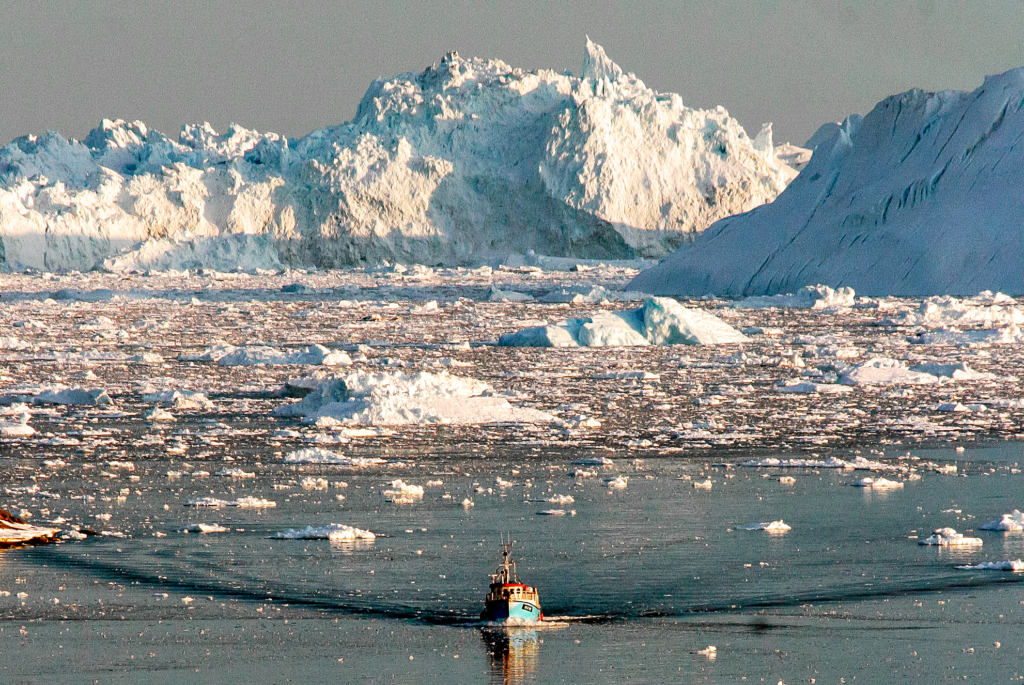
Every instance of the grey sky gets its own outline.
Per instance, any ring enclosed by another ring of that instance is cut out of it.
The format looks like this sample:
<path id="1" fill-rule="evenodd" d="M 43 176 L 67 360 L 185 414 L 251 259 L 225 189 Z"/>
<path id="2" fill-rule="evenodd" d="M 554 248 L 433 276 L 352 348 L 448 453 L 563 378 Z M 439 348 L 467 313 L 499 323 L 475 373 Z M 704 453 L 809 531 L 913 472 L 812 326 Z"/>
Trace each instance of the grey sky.
<path id="1" fill-rule="evenodd" d="M 183 123 L 209 121 L 220 130 L 229 122 L 292 136 L 349 120 L 372 78 L 422 70 L 452 48 L 464 56 L 497 57 L 517 67 L 580 71 L 585 34 L 604 46 L 611 58 L 658 90 L 677 92 L 689 106 L 724 106 L 753 134 L 764 121 L 774 121 L 776 142 L 802 143 L 821 123 L 840 119 L 852 112 L 866 113 L 879 99 L 912 87 L 974 89 L 987 75 L 1024 65 L 1024 0 L 955 2 L 920 0 L 901 2 L 848 1 L 792 2 L 677 1 L 593 2 L 534 0 L 519 2 L 378 1 L 374 2 L 165 1 L 19 2 L 0 0 L 0 145 L 19 135 L 53 129 L 80 139 L 103 118 L 139 119 L 174 138 Z"/>

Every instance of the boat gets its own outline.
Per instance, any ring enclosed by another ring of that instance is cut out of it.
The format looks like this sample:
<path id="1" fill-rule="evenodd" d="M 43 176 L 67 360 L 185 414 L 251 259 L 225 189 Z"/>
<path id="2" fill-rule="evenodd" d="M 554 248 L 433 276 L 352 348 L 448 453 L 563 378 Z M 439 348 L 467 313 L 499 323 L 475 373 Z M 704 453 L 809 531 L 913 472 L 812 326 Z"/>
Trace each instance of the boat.
<path id="1" fill-rule="evenodd" d="M 502 563 L 491 576 L 490 590 L 485 601 L 485 608 L 481 613 L 481 620 L 492 622 L 511 624 L 532 623 L 544 620 L 537 589 L 521 583 L 516 570 L 516 562 L 511 560 L 512 542 L 501 541 L 503 559 Z"/>

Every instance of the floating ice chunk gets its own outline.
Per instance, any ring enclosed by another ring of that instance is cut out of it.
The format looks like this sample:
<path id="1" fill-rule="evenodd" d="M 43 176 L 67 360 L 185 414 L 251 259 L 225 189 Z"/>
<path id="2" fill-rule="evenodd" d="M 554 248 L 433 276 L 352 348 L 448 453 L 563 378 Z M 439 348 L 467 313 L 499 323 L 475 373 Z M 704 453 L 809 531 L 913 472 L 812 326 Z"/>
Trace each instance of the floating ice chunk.
<path id="1" fill-rule="evenodd" d="M 899 481 L 895 481 L 881 477 L 878 478 L 866 477 L 853 484 L 854 486 L 880 490 L 899 489 L 904 489 L 904 483 Z"/>
<path id="2" fill-rule="evenodd" d="M 413 484 L 407 484 L 402 479 L 392 480 L 390 489 L 383 491 L 383 494 L 389 502 L 400 504 L 413 503 L 423 498 L 424 490 L 422 486 Z"/>
<path id="3" fill-rule="evenodd" d="M 613 302 L 617 300 L 616 295 L 599 285 L 597 286 L 572 286 L 551 291 L 539 298 L 539 302 L 554 303 L 598 304 L 604 302 Z"/>
<path id="4" fill-rule="evenodd" d="M 974 565 L 967 565 L 957 566 L 958 569 L 967 570 L 981 570 L 1008 571 L 1016 573 L 1020 573 L 1024 572 L 1024 561 L 1018 559 L 1016 560 L 1010 560 L 995 562 L 984 562 Z"/>
<path id="5" fill-rule="evenodd" d="M 222 477 L 239 478 L 246 479 L 255 478 L 255 472 L 247 472 L 239 468 L 229 468 L 218 471 L 215 475 Z"/>
<path id="6" fill-rule="evenodd" d="M 40 527 L 28 523 L 24 518 L 10 514 L 4 510 L 0 510 L 0 547 L 13 545 L 28 544 L 35 544 L 53 541 L 60 532 L 57 528 Z"/>
<path id="7" fill-rule="evenodd" d="M 713 484 L 710 478 L 703 481 L 694 481 L 692 484 L 693 488 L 698 489 L 712 490 Z"/>
<path id="8" fill-rule="evenodd" d="M 972 411 L 970 407 L 959 402 L 950 402 L 948 403 L 942 403 L 936 406 L 936 411 L 950 413 L 969 413 Z"/>
<path id="9" fill-rule="evenodd" d="M 671 298 L 649 298 L 644 299 L 644 307 L 640 309 L 596 313 L 587 318 L 567 320 L 553 325 L 530 328 L 501 336 L 498 344 L 504 346 L 534 346 L 557 347 L 587 346 L 591 347 L 661 345 L 682 344 L 697 345 L 733 343 L 750 341 L 747 337 L 720 319 L 700 309 L 684 307 Z"/>
<path id="10" fill-rule="evenodd" d="M 911 343 L 925 345 L 941 345 L 957 347 L 972 347 L 997 344 L 1012 344 L 1024 342 L 1024 333 L 1015 323 L 1011 325 L 994 329 L 979 329 L 963 331 L 956 329 L 941 328 L 922 333 L 909 339 Z"/>
<path id="11" fill-rule="evenodd" d="M 319 527 L 308 526 L 303 529 L 289 529 L 283 532 L 276 533 L 270 537 L 276 539 L 309 540 L 350 541 L 371 541 L 376 539 L 376 535 L 371 531 L 357 528 L 343 524 L 332 523 L 325 526 Z"/>
<path id="12" fill-rule="evenodd" d="M 989 380 L 993 380 L 997 378 L 996 374 L 988 372 L 982 372 L 971 369 L 966 362 L 962 362 L 945 364 L 936 362 L 925 362 L 911 366 L 909 370 L 930 374 L 939 377 L 946 377 L 961 381 Z"/>
<path id="13" fill-rule="evenodd" d="M 577 459 L 572 464 L 581 465 L 592 465 L 606 467 L 614 466 L 614 461 L 606 457 L 600 456 L 596 456 L 592 457 L 585 457 Z"/>
<path id="14" fill-rule="evenodd" d="M 128 357 L 126 361 L 134 363 L 157 364 L 162 364 L 165 360 L 160 354 L 152 352 L 145 352 L 140 354 Z"/>
<path id="15" fill-rule="evenodd" d="M 547 510 L 538 511 L 538 515 L 551 516 L 565 516 L 567 512 L 563 509 L 547 509 Z"/>
<path id="16" fill-rule="evenodd" d="M 33 435 L 36 431 L 32 426 L 27 425 L 31 418 L 31 414 L 27 412 L 23 412 L 18 416 L 14 422 L 8 422 L 0 423 L 0 437 L 25 437 Z"/>
<path id="17" fill-rule="evenodd" d="M 743 526 L 737 526 L 738 529 L 755 531 L 759 530 L 771 533 L 782 533 L 791 530 L 791 527 L 782 520 L 768 522 L 753 523 Z"/>
<path id="18" fill-rule="evenodd" d="M 855 291 L 849 287 L 842 287 L 834 289 L 826 285 L 807 285 L 793 294 L 749 297 L 735 301 L 730 306 L 737 308 L 798 308 L 821 309 L 832 307 L 852 307 L 855 303 Z"/>
<path id="19" fill-rule="evenodd" d="M 925 539 L 919 541 L 919 545 L 938 546 L 981 546 L 984 542 L 979 538 L 974 538 L 966 537 L 962 534 L 949 527 L 944 527 L 935 530 L 933 535 Z"/>
<path id="20" fill-rule="evenodd" d="M 265 346 L 253 346 L 236 348 L 229 353 L 216 360 L 217 364 L 223 366 L 249 366 L 261 364 L 273 366 L 278 365 L 317 365 L 336 366 L 351 365 L 351 359 L 346 353 L 339 351 L 333 351 L 321 345 L 315 344 L 299 350 L 289 350 L 283 351 L 276 348 Z"/>
<path id="21" fill-rule="evenodd" d="M 788 476 L 782 476 L 778 479 L 780 484 L 791 485 L 795 484 L 796 480 L 794 477 Z"/>
<path id="22" fill-rule="evenodd" d="M 852 388 L 846 385 L 830 383 L 817 383 L 808 381 L 794 380 L 788 380 L 782 385 L 776 387 L 776 391 L 784 393 L 794 393 L 807 394 L 811 393 L 828 394 L 843 394 L 852 392 Z"/>
<path id="23" fill-rule="evenodd" d="M 181 410 L 198 410 L 213 409 L 214 405 L 204 393 L 185 390 L 174 389 L 150 392 L 143 392 L 141 399 L 145 402 L 157 402 Z"/>
<path id="24" fill-rule="evenodd" d="M 80 405 L 91 406 L 106 406 L 111 405 L 112 401 L 105 390 L 101 389 L 67 388 L 60 389 L 54 388 L 42 392 L 35 396 L 32 401 L 36 404 Z"/>
<path id="25" fill-rule="evenodd" d="M 328 482 L 325 478 L 311 477 L 304 477 L 300 482 L 300 486 L 306 490 L 328 490 Z"/>
<path id="26" fill-rule="evenodd" d="M 298 403 L 277 407 L 273 413 L 278 416 L 303 416 L 309 419 L 331 417 L 350 425 L 399 425 L 515 423 L 549 423 L 555 419 L 550 415 L 534 409 L 515 407 L 503 398 L 494 396 L 492 387 L 482 381 L 450 375 L 446 370 L 436 373 L 423 372 L 407 375 L 398 372 L 374 373 L 356 371 L 337 378 L 324 380 Z"/>
<path id="27" fill-rule="evenodd" d="M 376 457 L 351 457 L 320 448 L 315 447 L 302 449 L 287 454 L 284 458 L 285 463 L 334 464 L 364 468 L 385 463 L 384 459 Z"/>
<path id="28" fill-rule="evenodd" d="M 271 508 L 276 507 L 276 502 L 264 499 L 249 496 L 240 498 L 236 500 L 227 500 L 211 497 L 194 498 L 188 500 L 187 505 L 195 507 L 228 507 L 251 508 Z"/>
<path id="29" fill-rule="evenodd" d="M 547 502 L 560 505 L 571 504 L 575 502 L 574 497 L 570 495 L 564 495 L 556 494 L 544 500 Z"/>
<path id="30" fill-rule="evenodd" d="M 659 380 L 661 375 L 645 371 L 610 371 L 606 372 L 600 372 L 592 374 L 592 378 L 596 380 Z"/>
<path id="31" fill-rule="evenodd" d="M 530 294 L 514 291 L 505 291 L 492 287 L 489 292 L 487 297 L 488 301 L 495 302 L 512 302 L 533 301 L 534 299 Z"/>
<path id="32" fill-rule="evenodd" d="M 605 479 L 605 485 L 611 489 L 625 489 L 628 484 L 628 476 L 620 476 Z"/>
<path id="33" fill-rule="evenodd" d="M 475 506 L 475 505 L 474 501 L 469 498 L 465 498 L 461 503 L 463 507 L 468 509 L 469 508 Z"/>
<path id="34" fill-rule="evenodd" d="M 179 354 L 178 360 L 183 361 L 215 362 L 232 353 L 237 349 L 235 346 L 226 344 L 219 344 L 208 348 L 202 352 L 197 354 Z"/>
<path id="35" fill-rule="evenodd" d="M 174 416 L 168 411 L 158 406 L 154 406 L 150 411 L 145 413 L 144 417 L 147 421 L 156 422 L 171 422 L 176 420 Z"/>
<path id="36" fill-rule="evenodd" d="M 935 375 L 910 370 L 900 361 L 884 357 L 874 357 L 866 361 L 844 371 L 839 378 L 840 383 L 853 386 L 930 384 L 939 382 Z"/>
<path id="37" fill-rule="evenodd" d="M 987 522 L 978 526 L 978 530 L 1020 532 L 1024 531 L 1024 514 L 1019 510 L 1015 509 L 1011 514 L 1003 514 L 1000 519 Z"/>
<path id="38" fill-rule="evenodd" d="M 569 476 L 575 478 L 585 478 L 596 477 L 598 473 L 596 469 L 577 469 L 568 473 Z"/>
<path id="39" fill-rule="evenodd" d="M 198 524 L 189 524 L 182 530 L 185 532 L 196 532 L 205 534 L 212 533 L 217 533 L 230 532 L 229 528 L 216 524 L 196 523 Z"/>

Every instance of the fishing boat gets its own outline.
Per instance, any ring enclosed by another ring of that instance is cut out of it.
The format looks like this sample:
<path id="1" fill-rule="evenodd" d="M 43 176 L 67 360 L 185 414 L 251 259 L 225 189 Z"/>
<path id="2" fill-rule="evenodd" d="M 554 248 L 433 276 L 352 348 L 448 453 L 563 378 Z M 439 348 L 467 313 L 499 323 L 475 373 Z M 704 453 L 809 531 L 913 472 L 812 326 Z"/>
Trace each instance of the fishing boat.
<path id="1" fill-rule="evenodd" d="M 513 624 L 538 622 L 544 619 L 541 608 L 537 589 L 521 583 L 516 570 L 516 562 L 511 560 L 512 542 L 501 541 L 503 562 L 491 576 L 490 591 L 485 600 L 485 608 L 481 613 L 481 619 L 485 621 Z"/>

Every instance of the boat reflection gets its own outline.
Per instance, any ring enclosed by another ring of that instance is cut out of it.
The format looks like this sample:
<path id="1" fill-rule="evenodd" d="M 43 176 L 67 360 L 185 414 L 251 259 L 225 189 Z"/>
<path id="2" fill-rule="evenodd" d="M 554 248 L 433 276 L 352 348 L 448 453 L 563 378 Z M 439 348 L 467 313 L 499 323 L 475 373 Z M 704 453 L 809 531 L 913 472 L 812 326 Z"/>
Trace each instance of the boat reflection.
<path id="1" fill-rule="evenodd" d="M 522 627 L 506 627 L 498 629 L 486 629 L 482 631 L 482 639 L 489 653 L 491 668 L 491 682 L 506 685 L 520 685 L 534 681 L 538 662 L 539 646 L 539 632 L 536 628 Z"/>

